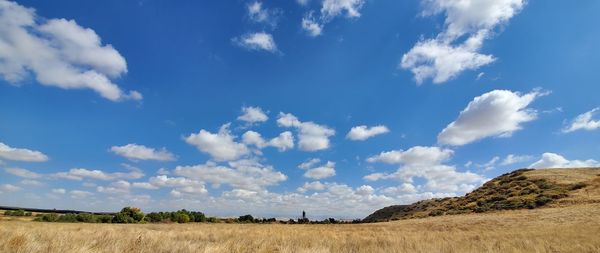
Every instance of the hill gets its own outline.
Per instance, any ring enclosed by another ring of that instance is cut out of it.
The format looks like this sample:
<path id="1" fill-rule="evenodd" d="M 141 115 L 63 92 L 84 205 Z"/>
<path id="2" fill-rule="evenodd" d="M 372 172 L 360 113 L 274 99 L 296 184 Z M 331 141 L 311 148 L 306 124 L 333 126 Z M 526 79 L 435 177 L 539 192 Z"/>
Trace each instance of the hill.
<path id="1" fill-rule="evenodd" d="M 577 169 L 521 169 L 502 175 L 491 180 L 472 192 L 460 197 L 423 200 L 409 205 L 396 205 L 383 208 L 366 217 L 363 222 L 376 222 L 446 215 L 473 213 L 482 213 L 500 210 L 531 209 L 547 206 L 561 206 L 588 203 L 600 203 L 600 168 L 579 168 Z"/>

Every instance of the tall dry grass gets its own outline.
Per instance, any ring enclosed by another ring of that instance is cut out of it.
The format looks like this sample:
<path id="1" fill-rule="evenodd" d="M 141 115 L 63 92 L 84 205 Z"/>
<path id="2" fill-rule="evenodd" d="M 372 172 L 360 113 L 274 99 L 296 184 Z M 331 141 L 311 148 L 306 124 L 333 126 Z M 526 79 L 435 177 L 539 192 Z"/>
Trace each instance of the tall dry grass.
<path id="1" fill-rule="evenodd" d="M 0 221 L 0 252 L 193 252 L 600 252 L 600 204 L 587 204 L 559 208 L 548 208 L 492 213 L 436 217 L 374 224 L 328 225 L 235 224 L 77 224 L 43 223 L 23 221 Z"/>

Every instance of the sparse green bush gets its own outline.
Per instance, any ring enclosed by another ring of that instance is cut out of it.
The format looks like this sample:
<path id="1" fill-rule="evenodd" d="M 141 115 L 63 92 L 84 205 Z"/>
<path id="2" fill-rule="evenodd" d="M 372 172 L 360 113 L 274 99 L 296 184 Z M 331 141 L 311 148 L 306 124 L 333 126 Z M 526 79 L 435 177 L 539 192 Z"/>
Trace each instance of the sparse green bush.
<path id="1" fill-rule="evenodd" d="M 32 213 L 30 212 L 26 212 L 23 210 L 16 210 L 12 211 L 8 210 L 10 211 L 5 211 L 4 214 L 6 216 L 32 216 Z"/>

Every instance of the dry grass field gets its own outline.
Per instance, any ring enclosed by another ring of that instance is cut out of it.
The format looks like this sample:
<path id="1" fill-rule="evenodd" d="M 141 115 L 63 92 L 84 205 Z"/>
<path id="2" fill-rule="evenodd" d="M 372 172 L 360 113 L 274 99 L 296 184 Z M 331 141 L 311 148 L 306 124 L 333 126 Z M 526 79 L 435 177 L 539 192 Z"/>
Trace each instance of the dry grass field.
<path id="1" fill-rule="evenodd" d="M 120 224 L 46 223 L 13 220 L 0 222 L 0 252 L 191 252 L 600 252 L 600 204 L 582 204 L 573 206 L 497 212 L 493 213 L 445 216 L 380 223 L 364 224 L 320 225 L 248 224 Z"/>
<path id="2" fill-rule="evenodd" d="M 376 223 L 323 225 L 194 223 L 180 224 L 123 224 L 57 223 L 33 222 L 30 217 L 3 217 L 0 213 L 0 252 L 166 252 L 387 252 L 553 252 L 600 252 L 600 169 L 542 170 L 530 171 L 526 174 L 533 179 L 544 178 L 554 182 L 568 184 L 584 181 L 586 187 L 568 192 L 569 196 L 555 201 L 542 208 L 450 215 Z"/>

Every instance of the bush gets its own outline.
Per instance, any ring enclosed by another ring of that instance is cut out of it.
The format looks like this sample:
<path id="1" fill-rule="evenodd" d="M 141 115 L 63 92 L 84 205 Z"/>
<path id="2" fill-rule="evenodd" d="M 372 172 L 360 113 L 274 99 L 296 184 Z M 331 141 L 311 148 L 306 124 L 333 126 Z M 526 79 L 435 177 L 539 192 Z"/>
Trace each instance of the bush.
<path id="1" fill-rule="evenodd" d="M 139 208 L 131 207 L 125 207 L 118 213 L 113 217 L 112 222 L 113 223 L 137 223 L 143 220 L 144 218 L 144 214 Z"/>
<path id="2" fill-rule="evenodd" d="M 57 222 L 59 218 L 59 215 L 52 213 L 50 214 L 44 214 L 37 216 L 34 220 L 34 221 L 51 222 Z"/>
<path id="3" fill-rule="evenodd" d="M 173 219 L 172 221 L 179 223 L 186 223 L 190 221 L 190 217 L 186 213 L 180 212 L 182 213 L 177 212 L 173 217 Z"/>
<path id="4" fill-rule="evenodd" d="M 114 223 L 133 223 L 137 222 L 134 220 L 134 218 L 122 213 L 117 213 L 113 218 L 111 222 Z"/>
<path id="5" fill-rule="evenodd" d="M 240 216 L 238 219 L 239 222 L 246 223 L 250 223 L 254 222 L 254 219 L 252 215 L 247 214 L 247 215 Z"/>
<path id="6" fill-rule="evenodd" d="M 4 215 L 9 216 L 32 216 L 31 212 L 26 212 L 23 210 L 15 210 L 13 211 L 6 211 L 5 210 Z"/>

